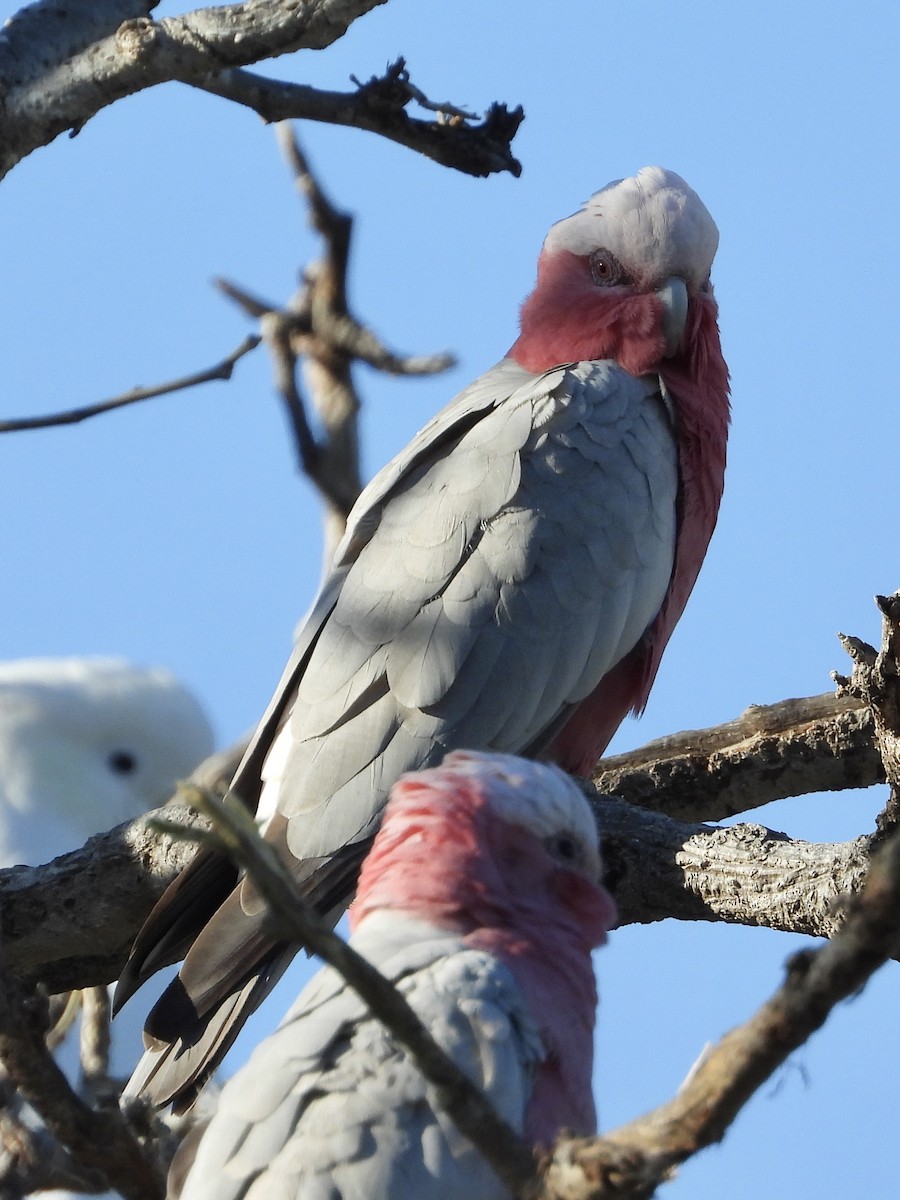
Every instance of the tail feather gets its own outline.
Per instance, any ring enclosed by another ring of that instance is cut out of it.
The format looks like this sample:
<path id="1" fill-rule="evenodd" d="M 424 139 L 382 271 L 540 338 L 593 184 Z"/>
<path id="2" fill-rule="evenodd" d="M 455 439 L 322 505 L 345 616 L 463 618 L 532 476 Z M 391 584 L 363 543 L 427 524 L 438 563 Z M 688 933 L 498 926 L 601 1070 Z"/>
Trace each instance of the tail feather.
<path id="1" fill-rule="evenodd" d="M 175 1114 L 188 1110 L 231 1046 L 244 1023 L 273 987 L 301 946 L 272 941 L 266 911 L 246 878 L 226 896 L 211 915 L 209 897 L 201 888 L 223 886 L 222 862 L 204 852 L 188 869 L 192 878 L 175 880 L 170 905 L 162 908 L 166 893 L 141 932 L 133 952 L 134 966 L 125 979 L 124 999 L 163 962 L 174 946 L 189 942 L 198 924 L 202 927 L 189 948 L 178 977 L 167 987 L 147 1017 L 144 1039 L 147 1050 L 126 1088 L 125 1096 L 147 1095 L 156 1106 L 172 1103 Z M 361 864 L 371 845 L 371 838 L 342 848 L 328 859 L 292 863 L 305 899 L 325 919 L 335 924 L 353 896 Z M 203 919 L 198 922 L 191 900 L 204 907 Z M 124 1002 L 117 989 L 117 1006 Z"/>
<path id="2" fill-rule="evenodd" d="M 226 998 L 208 1018 L 200 1034 L 192 1041 L 179 1038 L 171 1042 L 157 1042 L 145 1035 L 146 1050 L 123 1092 L 123 1099 L 145 1095 L 155 1106 L 162 1107 L 171 1103 L 173 1112 L 178 1116 L 190 1109 L 217 1066 L 230 1048 L 246 1020 L 262 1001 L 284 972 L 293 954 L 286 953 L 275 959 L 261 972 L 249 977 L 241 988 Z"/>
<path id="3" fill-rule="evenodd" d="M 116 987 L 113 1004 L 113 1014 L 117 1013 L 142 985 L 161 968 L 184 958 L 199 933 L 233 890 L 238 879 L 238 870 L 227 857 L 211 850 L 202 850 L 164 892 L 141 927 Z"/>

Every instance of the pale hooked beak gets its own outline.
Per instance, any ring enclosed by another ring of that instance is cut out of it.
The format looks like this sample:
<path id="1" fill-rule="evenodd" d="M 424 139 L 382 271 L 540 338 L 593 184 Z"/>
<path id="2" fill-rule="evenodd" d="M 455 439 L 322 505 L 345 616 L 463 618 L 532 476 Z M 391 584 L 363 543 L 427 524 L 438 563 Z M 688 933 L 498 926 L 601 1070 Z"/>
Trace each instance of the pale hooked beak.
<path id="1" fill-rule="evenodd" d="M 678 350 L 685 330 L 688 308 L 688 296 L 686 284 L 681 278 L 672 276 L 655 292 L 665 308 L 663 327 L 666 341 L 665 357 L 672 357 Z"/>

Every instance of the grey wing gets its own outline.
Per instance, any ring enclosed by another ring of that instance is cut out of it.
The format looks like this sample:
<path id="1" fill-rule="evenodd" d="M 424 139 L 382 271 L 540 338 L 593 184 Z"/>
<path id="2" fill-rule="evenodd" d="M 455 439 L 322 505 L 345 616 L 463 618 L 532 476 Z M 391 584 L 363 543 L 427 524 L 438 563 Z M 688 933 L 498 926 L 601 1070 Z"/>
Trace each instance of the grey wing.
<path id="1" fill-rule="evenodd" d="M 489 410 L 502 403 L 509 395 L 535 378 L 511 360 L 503 360 L 460 393 L 415 435 L 404 451 L 383 467 L 363 490 L 348 517 L 346 533 L 336 550 L 333 565 L 306 617 L 300 623 L 298 636 L 288 663 L 238 769 L 233 786 L 255 812 L 263 778 L 263 766 L 284 719 L 296 699 L 297 688 L 308 667 L 310 657 L 325 626 L 329 623 L 351 567 L 381 525 L 384 506 L 397 486 L 443 455 Z M 264 773 L 269 779 L 277 774 L 278 754 Z M 271 799 L 264 816 L 275 810 Z M 288 739 L 282 753 L 290 746 Z"/>
<path id="2" fill-rule="evenodd" d="M 655 378 L 635 379 L 611 363 L 583 363 L 532 378 L 495 407 L 483 409 L 449 452 L 388 469 L 367 510 L 367 541 L 348 531 L 355 558 L 343 561 L 342 588 L 297 683 L 292 707 L 263 767 L 264 790 L 287 821 L 286 840 L 294 857 L 319 857 L 372 835 L 389 786 L 403 771 L 435 764 L 454 745 L 514 752 L 525 749 L 565 709 L 590 693 L 608 669 L 636 643 L 659 609 L 669 583 L 674 555 L 678 469 L 670 418 Z"/>
<path id="3" fill-rule="evenodd" d="M 402 1194 L 435 1199 L 457 1194 L 471 1200 L 500 1200 L 505 1190 L 484 1162 L 435 1104 L 430 1090 L 410 1061 L 351 991 L 331 971 L 324 971 L 302 995 L 275 1034 L 257 1049 L 249 1062 L 224 1089 L 216 1115 L 203 1138 L 183 1193 L 184 1200 L 259 1198 L 385 1200 Z M 463 949 L 452 935 L 427 933 L 423 942 L 419 923 L 387 918 L 402 940 L 385 948 L 381 929 L 370 930 L 369 943 L 353 940 L 393 980 L 454 1060 L 486 1091 L 500 1113 L 521 1131 L 533 1073 L 542 1054 L 539 1038 L 511 974 L 488 954 Z"/>

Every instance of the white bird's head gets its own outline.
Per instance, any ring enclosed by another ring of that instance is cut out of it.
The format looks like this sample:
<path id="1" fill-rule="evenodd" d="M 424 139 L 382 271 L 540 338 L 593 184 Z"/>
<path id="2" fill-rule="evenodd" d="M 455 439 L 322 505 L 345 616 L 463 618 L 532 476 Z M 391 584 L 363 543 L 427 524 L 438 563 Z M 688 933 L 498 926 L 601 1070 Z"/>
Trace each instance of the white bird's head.
<path id="1" fill-rule="evenodd" d="M 0 664 L 0 865 L 37 865 L 81 845 L 86 838 L 166 802 L 179 779 L 183 778 L 214 748 L 211 727 L 197 700 L 166 670 L 138 668 L 117 659 L 27 659 Z"/>

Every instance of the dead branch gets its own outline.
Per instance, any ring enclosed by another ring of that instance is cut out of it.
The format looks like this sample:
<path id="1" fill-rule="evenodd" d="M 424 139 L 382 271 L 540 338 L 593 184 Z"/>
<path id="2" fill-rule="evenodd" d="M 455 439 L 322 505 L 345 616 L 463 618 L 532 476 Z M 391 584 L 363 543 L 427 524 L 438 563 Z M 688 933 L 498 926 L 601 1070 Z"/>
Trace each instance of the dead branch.
<path id="1" fill-rule="evenodd" d="M 869 862 L 868 838 L 840 844 L 817 844 L 794 840 L 756 825 L 737 825 L 726 829 L 678 822 L 607 797 L 597 802 L 598 820 L 604 835 L 610 885 L 618 900 L 622 925 L 672 917 L 685 920 L 723 921 L 828 936 L 841 921 L 834 907 L 835 897 L 858 886 Z M 42 981 L 54 993 L 114 981 L 120 973 L 135 933 L 164 889 L 191 856 L 193 850 L 153 831 L 152 818 L 170 814 L 168 809 L 157 812 L 90 840 L 85 847 L 38 868 L 17 867 L 0 872 L 0 928 L 9 969 L 25 981 Z M 177 806 L 170 815 L 202 825 L 200 818 Z"/>
<path id="2" fill-rule="evenodd" d="M 30 985 L 41 981 L 52 994 L 109 983 L 118 978 L 136 933 L 163 891 L 194 855 L 191 846 L 160 836 L 150 823 L 153 813 L 88 840 L 84 847 L 36 868 L 21 866 L 0 870 L 0 934 L 8 970 Z M 231 749 L 211 756 L 192 773 L 191 780 L 201 787 L 224 795 L 247 743 L 241 741 Z M 186 807 L 178 807 L 181 795 L 176 791 L 171 809 L 157 810 L 157 814 L 170 811 L 189 824 L 203 825 L 202 819 Z"/>
<path id="3" fill-rule="evenodd" d="M 873 718 L 875 741 L 890 789 L 889 800 L 878 821 L 877 839 L 881 840 L 900 825 L 900 674 L 897 669 L 900 658 L 900 591 L 892 596 L 876 596 L 876 602 L 882 614 L 882 649 L 878 652 L 860 639 L 839 635 L 842 643 L 854 664 L 851 678 L 833 673 L 840 697 L 853 697 L 869 707 Z"/>
<path id="4" fill-rule="evenodd" d="M 518 178 L 522 166 L 511 152 L 511 142 L 524 116 L 521 106 L 511 110 L 502 104 L 492 104 L 480 123 L 470 114 L 449 102 L 431 102 L 411 82 L 403 58 L 389 66 L 384 76 L 370 79 L 351 93 L 327 91 L 266 78 L 245 70 L 233 69 L 213 74 L 194 86 L 252 109 L 268 123 L 301 118 L 369 131 L 424 154 L 441 165 L 478 177 L 506 170 Z M 413 118 L 406 111 L 411 101 L 438 115 L 438 121 Z"/>
<path id="5" fill-rule="evenodd" d="M 814 843 L 792 838 L 757 824 L 744 823 L 724 828 L 682 822 L 608 798 L 596 798 L 595 811 L 603 839 L 607 883 L 617 899 L 621 926 L 671 918 L 689 921 L 718 921 L 828 938 L 839 928 L 844 915 L 836 903 L 842 894 L 859 888 L 869 866 L 872 837 L 862 836 L 846 843 Z"/>
<path id="6" fill-rule="evenodd" d="M 49 1051 L 44 1039 L 44 1023 L 32 1000 L 17 986 L 0 963 L 0 1056 L 10 1080 L 39 1115 L 48 1132 L 71 1153 L 78 1164 L 109 1186 L 116 1188 L 128 1200 L 161 1200 L 164 1193 L 163 1177 L 156 1164 L 147 1157 L 116 1106 L 92 1109 L 76 1095 Z"/>
<path id="7" fill-rule="evenodd" d="M 410 358 L 394 354 L 352 316 L 348 308 L 346 280 L 353 219 L 333 206 L 312 171 L 289 127 L 281 124 L 278 131 L 280 144 L 293 174 L 295 185 L 307 204 L 310 223 L 324 242 L 322 258 L 304 271 L 300 289 L 283 309 L 270 304 L 227 281 L 218 281 L 219 288 L 257 321 L 271 356 L 276 387 L 285 404 L 301 470 L 317 488 L 325 504 L 325 558 L 328 563 L 343 533 L 347 516 L 361 489 L 357 419 L 360 403 L 352 380 L 352 365 L 357 359 L 390 374 L 414 375 L 439 372 L 453 364 L 449 354 Z M 297 380 L 297 364 L 301 359 L 322 434 L 314 436 Z"/>
<path id="8" fill-rule="evenodd" d="M 545 1165 L 541 1189 L 532 1195 L 551 1200 L 649 1200 L 660 1183 L 691 1155 L 721 1139 L 745 1103 L 799 1045 L 822 1026 L 836 1004 L 858 992 L 877 968 L 900 951 L 900 830 L 895 829 L 875 852 L 861 889 L 840 899 L 844 917 L 830 941 L 819 951 L 804 951 L 790 959 L 786 979 L 776 993 L 747 1022 L 731 1031 L 703 1056 L 672 1101 L 600 1139 L 562 1139 Z M 858 639 L 842 639 L 854 663 L 852 679 L 838 677 L 841 690 L 870 703 L 879 742 L 888 748 L 884 769 L 894 788 L 898 763 L 896 754 L 900 725 L 900 592 L 891 597 L 876 597 L 884 618 L 880 653 Z"/>
<path id="9" fill-rule="evenodd" d="M 871 712 L 858 697 L 831 693 L 764 706 L 751 706 L 736 720 L 704 730 L 687 731 L 651 742 L 637 750 L 599 760 L 593 779 L 598 791 L 685 821 L 718 821 L 779 799 L 817 792 L 869 786 L 885 780 L 884 768 L 879 755 Z"/>
<path id="10" fill-rule="evenodd" d="M 145 0 L 103 0 L 95 4 L 66 5 L 59 0 L 38 0 L 10 18 L 0 34 L 0 93 L 5 94 L 0 116 L 0 179 L 28 154 L 66 132 L 74 134 L 106 106 L 157 84 L 177 81 L 207 90 L 254 109 L 268 121 L 294 115 L 352 126 L 385 136 L 441 163 L 479 176 L 506 169 L 518 175 L 520 168 L 509 147 L 523 114 L 495 104 L 481 125 L 473 125 L 454 107 L 448 124 L 410 118 L 404 109 L 421 95 L 410 83 L 402 61 L 349 95 L 291 87 L 238 70 L 258 62 L 301 49 L 323 49 L 341 37 L 355 20 L 385 0 L 314 0 L 300 5 L 264 0 L 205 8 L 155 21 L 149 14 L 156 5 Z"/>
<path id="11" fill-rule="evenodd" d="M 750 1020 L 725 1035 L 695 1067 L 676 1096 L 663 1106 L 599 1139 L 561 1140 L 547 1163 L 540 1197 L 550 1200 L 647 1200 L 674 1168 L 696 1152 L 721 1139 L 743 1105 L 800 1044 L 821 1027 L 836 1004 L 857 992 L 884 961 L 900 950 L 900 835 L 894 834 L 874 860 L 862 894 L 845 901 L 847 916 L 839 933 L 819 951 L 804 951 L 791 958 L 784 983 Z"/>
<path id="12" fill-rule="evenodd" d="M 81 1066 L 81 1074 L 89 1095 L 98 1098 L 107 1098 L 116 1095 L 109 1076 L 110 1036 L 111 1007 L 108 989 L 102 985 L 83 990 L 83 1012 L 80 1033 L 79 1055 Z"/>
<path id="13" fill-rule="evenodd" d="M 0 433 L 16 432 L 72 424 L 138 402 L 194 387 L 207 382 L 230 380 L 236 363 L 259 345 L 261 337 L 252 335 L 245 338 L 242 343 L 219 363 L 209 368 L 178 379 L 149 388 L 137 387 L 110 399 L 54 414 L 25 418 L 0 420 Z"/>

